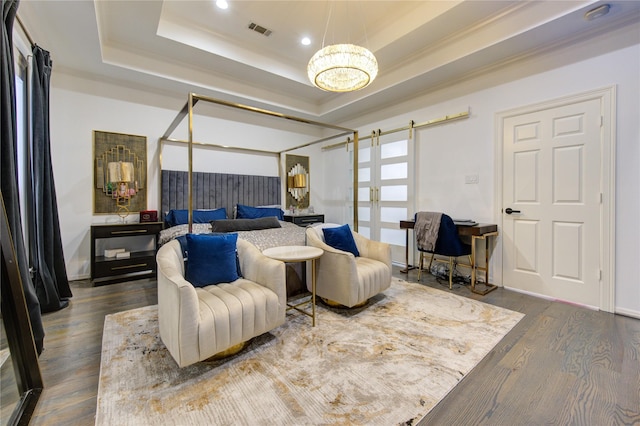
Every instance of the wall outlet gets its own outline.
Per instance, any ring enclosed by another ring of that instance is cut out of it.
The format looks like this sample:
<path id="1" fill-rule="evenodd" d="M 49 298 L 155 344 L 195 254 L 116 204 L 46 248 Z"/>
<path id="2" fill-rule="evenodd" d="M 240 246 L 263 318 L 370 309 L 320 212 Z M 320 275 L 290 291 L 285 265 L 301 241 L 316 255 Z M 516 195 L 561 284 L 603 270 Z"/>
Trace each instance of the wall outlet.
<path id="1" fill-rule="evenodd" d="M 465 178 L 465 184 L 478 184 L 479 180 L 479 175 L 477 174 L 474 174 L 470 175 L 466 175 Z"/>

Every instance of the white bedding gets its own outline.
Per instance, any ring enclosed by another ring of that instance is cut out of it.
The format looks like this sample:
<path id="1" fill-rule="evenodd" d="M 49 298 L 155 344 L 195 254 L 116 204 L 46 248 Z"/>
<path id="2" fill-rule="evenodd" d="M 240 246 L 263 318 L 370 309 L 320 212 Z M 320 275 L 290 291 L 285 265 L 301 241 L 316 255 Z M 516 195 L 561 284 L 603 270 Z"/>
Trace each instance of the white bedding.
<path id="1" fill-rule="evenodd" d="M 290 222 L 279 221 L 281 228 L 273 228 L 260 230 L 246 231 L 238 231 L 238 237 L 252 243 L 261 251 L 270 247 L 290 245 L 306 245 L 305 228 L 294 224 Z M 161 231 L 159 238 L 159 246 L 181 235 L 185 235 L 188 231 L 188 225 L 185 224 L 172 227 Z M 211 233 L 211 225 L 208 223 L 193 223 L 192 233 L 196 234 Z"/>

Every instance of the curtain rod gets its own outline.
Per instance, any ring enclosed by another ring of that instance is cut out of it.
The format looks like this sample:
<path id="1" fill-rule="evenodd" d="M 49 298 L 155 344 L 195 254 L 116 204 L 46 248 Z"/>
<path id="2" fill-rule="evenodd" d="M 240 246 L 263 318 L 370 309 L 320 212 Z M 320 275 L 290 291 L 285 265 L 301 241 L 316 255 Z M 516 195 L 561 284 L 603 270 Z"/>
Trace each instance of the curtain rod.
<path id="1" fill-rule="evenodd" d="M 412 121 L 410 125 L 386 131 L 382 131 L 378 130 L 378 136 L 385 135 L 401 131 L 442 124 L 446 122 L 453 121 L 461 119 L 468 118 L 470 114 L 469 110 L 466 111 L 427 121 L 422 123 L 416 124 Z M 337 143 L 322 147 L 322 150 L 327 150 L 343 146 L 351 142 L 348 138 L 347 141 Z M 360 137 L 360 140 L 371 139 L 373 135 Z"/>
<path id="2" fill-rule="evenodd" d="M 21 20 L 17 14 L 16 15 L 16 20 L 21 28 L 22 28 L 23 33 L 24 33 L 31 45 L 32 48 L 35 44 L 30 34 Z"/>

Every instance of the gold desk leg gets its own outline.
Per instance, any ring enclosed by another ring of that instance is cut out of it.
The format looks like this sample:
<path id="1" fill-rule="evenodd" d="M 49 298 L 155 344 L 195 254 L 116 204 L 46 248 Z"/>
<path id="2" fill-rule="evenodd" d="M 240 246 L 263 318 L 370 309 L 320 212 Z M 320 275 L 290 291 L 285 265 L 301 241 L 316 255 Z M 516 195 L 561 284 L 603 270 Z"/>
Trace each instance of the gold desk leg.
<path id="1" fill-rule="evenodd" d="M 316 268 L 316 259 L 312 259 L 312 295 L 311 299 L 312 309 L 312 326 L 315 327 L 316 323 Z"/>
<path id="2" fill-rule="evenodd" d="M 476 236 L 472 236 L 471 253 L 472 268 L 471 269 L 471 290 L 474 294 L 475 292 L 476 274 L 476 266 L 477 268 L 476 259 Z"/>
<path id="3" fill-rule="evenodd" d="M 471 287 L 471 291 L 476 294 L 485 295 L 494 290 L 499 286 L 489 283 L 489 250 L 488 237 L 493 236 L 497 236 L 498 232 L 492 232 L 490 233 L 478 236 L 472 236 L 472 266 Z M 485 280 L 484 284 L 486 288 L 485 290 L 479 290 L 475 287 L 477 275 L 476 248 L 476 239 L 483 239 L 485 242 L 485 265 L 484 269 L 485 273 Z"/>

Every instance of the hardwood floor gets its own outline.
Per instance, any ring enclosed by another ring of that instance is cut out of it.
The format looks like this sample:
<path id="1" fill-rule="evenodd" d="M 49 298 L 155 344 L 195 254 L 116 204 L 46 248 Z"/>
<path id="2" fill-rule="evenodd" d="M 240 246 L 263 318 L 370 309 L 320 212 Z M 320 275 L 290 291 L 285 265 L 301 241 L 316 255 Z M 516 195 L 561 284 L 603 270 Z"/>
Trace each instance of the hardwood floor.
<path id="1" fill-rule="evenodd" d="M 525 425 L 539 424 L 606 425 L 640 425 L 640 320 L 589 310 L 571 305 L 548 301 L 500 289 L 483 296 L 472 294 L 466 286 L 454 285 L 453 293 L 524 313 L 526 317 L 418 424 L 423 425 Z M 99 372 L 102 332 L 105 315 L 157 303 L 156 285 L 154 280 L 139 280 L 93 288 L 88 281 L 72 282 L 73 297 L 68 308 L 44 315 L 45 331 L 45 350 L 39 359 L 45 387 L 31 425 L 94 425 Z M 423 274 L 422 284 L 451 291 L 429 274 Z M 394 267 L 394 276 L 412 281 L 417 281 L 417 271 L 411 271 L 408 276 Z"/>
<path id="2" fill-rule="evenodd" d="M 59 311 L 43 315 L 45 330 L 45 349 L 40 358 L 40 366 L 45 387 L 35 412 L 31 424 L 36 425 L 93 425 L 96 407 L 104 317 L 109 314 L 157 303 L 156 280 L 139 280 L 95 287 L 88 281 L 76 281 L 71 283 L 73 296 L 68 307 Z"/>

